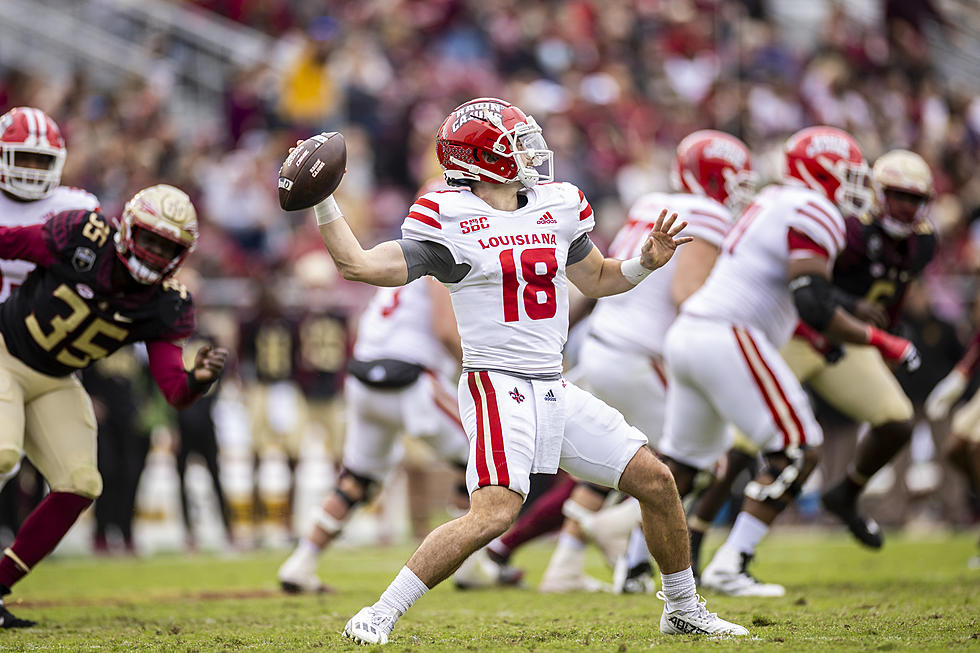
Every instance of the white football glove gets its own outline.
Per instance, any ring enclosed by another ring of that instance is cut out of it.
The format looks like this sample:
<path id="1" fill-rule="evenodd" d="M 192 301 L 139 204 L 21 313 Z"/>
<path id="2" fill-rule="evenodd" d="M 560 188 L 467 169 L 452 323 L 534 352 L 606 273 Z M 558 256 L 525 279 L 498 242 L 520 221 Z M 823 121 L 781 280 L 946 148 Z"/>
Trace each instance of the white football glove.
<path id="1" fill-rule="evenodd" d="M 968 384 L 968 378 L 959 368 L 955 368 L 935 386 L 926 399 L 924 407 L 926 415 L 930 420 L 936 421 L 945 417 L 953 405 L 962 395 Z"/>

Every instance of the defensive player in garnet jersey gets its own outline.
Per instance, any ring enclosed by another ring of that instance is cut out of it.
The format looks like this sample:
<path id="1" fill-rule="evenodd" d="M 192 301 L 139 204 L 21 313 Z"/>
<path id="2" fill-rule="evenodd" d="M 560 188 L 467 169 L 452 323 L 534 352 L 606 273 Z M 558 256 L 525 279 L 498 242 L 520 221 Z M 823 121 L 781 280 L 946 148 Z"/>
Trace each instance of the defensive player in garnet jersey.
<path id="1" fill-rule="evenodd" d="M 874 206 L 862 215 L 846 217 L 846 243 L 834 265 L 832 278 L 834 298 L 851 313 L 878 327 L 894 330 L 908 283 L 918 276 L 931 259 L 935 248 L 935 239 L 924 212 L 933 193 L 931 172 L 923 159 L 907 150 L 894 150 L 879 157 L 872 168 L 872 186 L 875 196 Z M 824 506 L 842 519 L 861 542 L 877 549 L 883 542 L 878 526 L 858 513 L 856 503 L 862 487 L 911 438 L 913 407 L 877 348 L 859 344 L 838 345 L 802 322 L 791 340 L 780 351 L 796 377 L 843 414 L 856 421 L 870 423 L 871 431 L 859 443 L 856 458 L 845 479 L 831 488 L 823 497 Z M 755 458 L 732 450 L 728 456 L 726 477 L 703 498 L 727 496 L 733 479 Z M 693 548 L 700 545 L 701 536 L 720 506 L 719 501 L 700 502 L 695 506 L 696 523 L 692 524 L 692 557 L 698 557 Z"/>
<path id="2" fill-rule="evenodd" d="M 98 210 L 99 203 L 95 196 L 83 190 L 59 185 L 67 153 L 63 137 L 57 124 L 41 110 L 31 107 L 17 107 L 0 116 L 0 226 L 17 226 L 39 224 L 58 213 L 69 209 Z M 13 289 L 21 285 L 34 265 L 29 261 L 0 259 L 0 302 L 5 301 Z M 0 479 L 0 487 L 18 471 L 18 465 Z"/>
<path id="3" fill-rule="evenodd" d="M 589 320 L 589 334 L 582 346 L 576 368 L 570 374 L 578 384 L 623 413 L 628 423 L 641 429 L 654 447 L 662 434 L 667 388 L 667 374 L 663 358 L 663 339 L 680 306 L 706 280 L 735 216 L 751 201 L 754 181 L 749 150 L 739 139 L 720 131 L 702 130 L 690 134 L 679 143 L 671 175 L 676 193 L 649 193 L 635 202 L 610 248 L 610 256 L 623 259 L 639 255 L 641 245 L 663 209 L 668 207 L 689 223 L 684 232 L 696 239 L 678 252 L 661 270 L 631 292 L 600 299 Z M 610 562 L 617 563 L 626 549 L 626 539 L 633 530 L 630 560 L 623 560 L 614 574 L 614 591 L 652 591 L 653 584 L 648 554 L 640 531 L 638 505 L 631 499 L 593 515 L 582 511 L 598 511 L 608 491 L 585 483 L 578 485 L 564 509 L 567 515 L 579 514 L 580 519 L 567 519 L 540 587 L 541 591 L 558 592 L 588 589 L 589 581 L 584 572 L 584 534 L 593 537 Z"/>
<path id="4" fill-rule="evenodd" d="M 462 352 L 447 289 L 433 279 L 423 278 L 396 288 L 379 288 L 360 319 L 352 360 L 348 364 L 345 384 L 348 434 L 338 482 L 317 513 L 313 528 L 279 569 L 278 578 L 283 589 L 289 592 L 322 591 L 325 587 L 315 573 L 320 554 L 338 536 L 352 510 L 374 496 L 399 459 L 401 434 L 422 438 L 441 456 L 460 471 L 455 508 L 465 511 L 468 503 L 464 473 L 469 448 L 449 379 L 455 378 Z"/>
<path id="5" fill-rule="evenodd" d="M 785 184 L 764 189 L 740 218 L 722 244 L 722 252 L 705 284 L 686 303 L 665 337 L 670 387 L 664 437 L 659 443 L 682 493 L 690 492 L 697 470 L 710 468 L 732 443 L 728 424 L 735 424 L 763 453 L 767 466 L 747 487 L 743 508 L 729 537 L 701 578 L 704 585 L 730 594 L 781 596 L 783 587 L 760 583 L 747 573 L 747 565 L 772 522 L 792 500 L 815 465 L 822 434 L 802 387 L 777 350 L 790 339 L 798 320 L 838 340 L 875 346 L 886 360 L 915 365 L 917 353 L 909 341 L 891 335 L 851 315 L 831 289 L 830 269 L 846 242 L 845 224 L 838 207 L 856 213 L 866 210 L 872 195 L 865 182 L 868 170 L 858 145 L 847 133 L 828 127 L 811 127 L 792 135 L 785 145 Z"/>
<path id="6" fill-rule="evenodd" d="M 403 226 L 403 238 L 363 250 L 331 197 L 315 207 L 323 241 L 345 278 L 387 286 L 401 285 L 429 273 L 449 287 L 461 337 L 464 370 L 459 387 L 460 414 L 471 445 L 466 475 L 471 503 L 469 513 L 432 531 L 375 605 L 364 608 L 348 622 L 343 634 L 362 643 L 386 643 L 397 619 L 431 588 L 449 576 L 469 555 L 506 530 L 518 514 L 532 472 L 552 473 L 560 467 L 585 480 L 618 488 L 639 499 L 649 546 L 662 571 L 666 605 L 659 624 L 664 633 L 747 634 L 745 629 L 709 613 L 698 598 L 690 567 L 684 513 L 669 472 L 644 445 L 648 438 L 628 424 L 618 412 L 561 377 L 562 351 L 568 328 L 568 281 L 589 296 L 598 297 L 627 291 L 671 258 L 675 248 L 691 238 L 676 236 L 685 225 L 662 213 L 641 249 L 641 255 L 627 261 L 604 258 L 588 239 L 595 220 L 583 193 L 569 183 L 551 183 L 551 156 L 536 122 L 512 104 L 493 98 L 482 98 L 462 104 L 447 117 L 437 135 L 436 150 L 447 180 L 456 189 L 426 194 L 414 203 Z"/>
<path id="7" fill-rule="evenodd" d="M 96 425 L 91 402 L 74 373 L 130 343 L 142 341 L 147 345 L 151 372 L 167 400 L 176 407 L 187 406 L 211 386 L 223 369 L 225 350 L 202 347 L 190 372 L 183 367 L 180 343 L 194 328 L 193 303 L 185 289 L 170 278 L 195 245 L 197 236 L 196 213 L 186 194 L 172 186 L 158 185 L 140 191 L 126 204 L 118 230 L 96 211 L 65 211 L 38 225 L 0 228 L 0 258 L 28 260 L 38 266 L 0 308 L 0 415 L 6 427 L 0 433 L 0 473 L 15 467 L 22 451 L 47 480 L 51 492 L 27 518 L 0 560 L 0 596 L 6 595 L 16 583 L 52 551 L 80 514 L 101 493 L 102 483 L 96 464 Z M 19 627 L 33 625 L 0 607 L 0 627 Z"/>

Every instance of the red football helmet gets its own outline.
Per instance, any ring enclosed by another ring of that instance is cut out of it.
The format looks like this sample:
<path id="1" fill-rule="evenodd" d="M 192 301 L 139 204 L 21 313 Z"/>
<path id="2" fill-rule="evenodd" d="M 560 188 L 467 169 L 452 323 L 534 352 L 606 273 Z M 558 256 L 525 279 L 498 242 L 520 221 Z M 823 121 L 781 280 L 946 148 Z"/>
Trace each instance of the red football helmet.
<path id="1" fill-rule="evenodd" d="M 43 198 L 59 185 L 66 154 L 64 140 L 56 123 L 40 109 L 29 107 L 17 107 L 0 116 L 0 188 L 21 199 L 34 200 Z"/>
<path id="2" fill-rule="evenodd" d="M 447 182 L 454 186 L 468 180 L 502 183 L 518 180 L 528 189 L 536 184 L 553 181 L 552 151 L 548 149 L 540 128 L 534 119 L 512 104 L 496 98 L 478 98 L 458 106 L 444 121 L 437 135 L 436 152 Z"/>
<path id="3" fill-rule="evenodd" d="M 815 126 L 800 130 L 787 140 L 784 151 L 785 159 L 784 179 L 798 183 L 823 193 L 846 213 L 856 215 L 868 209 L 873 199 L 873 194 L 870 184 L 870 170 L 856 141 L 847 133 L 839 129 L 827 126 Z"/>
<path id="4" fill-rule="evenodd" d="M 723 204 L 737 214 L 750 203 L 756 188 L 756 176 L 751 167 L 751 157 L 748 147 L 738 138 L 717 130 L 699 130 L 685 137 L 678 145 L 671 172 L 671 181 L 675 189 L 710 197 Z"/>

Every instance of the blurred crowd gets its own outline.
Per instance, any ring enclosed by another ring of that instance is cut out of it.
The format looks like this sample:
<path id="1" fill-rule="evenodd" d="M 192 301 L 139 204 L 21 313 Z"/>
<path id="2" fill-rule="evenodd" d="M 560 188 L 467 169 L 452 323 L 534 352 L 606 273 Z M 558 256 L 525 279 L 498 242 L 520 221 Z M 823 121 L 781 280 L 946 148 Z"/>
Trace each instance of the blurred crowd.
<path id="1" fill-rule="evenodd" d="M 980 318 L 974 299 L 980 248 L 980 90 L 950 83 L 940 74 L 927 37 L 932 31 L 954 44 L 963 34 L 932 0 L 804 3 L 755 0 L 578 0 L 563 1 L 395 0 L 292 2 L 285 0 L 184 0 L 184 8 L 217 14 L 276 39 L 268 60 L 229 77 L 218 127 L 191 124 L 172 113 L 168 99 L 179 74 L 162 81 L 131 79 L 113 88 L 96 87 L 81 69 L 62 81 L 41 79 L 0 67 L 0 107 L 35 105 L 47 111 L 65 131 L 69 153 L 63 180 L 97 194 L 107 216 L 119 215 L 124 200 L 140 188 L 165 181 L 188 191 L 199 211 L 202 232 L 199 248 L 189 262 L 198 276 L 196 299 L 206 307 L 261 314 L 270 298 L 258 288 L 273 287 L 280 303 L 305 304 L 295 262 L 323 248 L 308 212 L 285 213 L 278 207 L 276 177 L 286 150 L 295 140 L 319 131 L 342 130 L 348 146 L 348 172 L 336 195 L 355 231 L 366 244 L 395 236 L 416 189 L 439 172 L 432 139 L 444 116 L 461 101 L 476 96 L 502 96 L 536 117 L 555 156 L 556 178 L 578 184 L 596 208 L 599 245 L 617 230 L 630 203 L 643 192 L 667 188 L 669 163 L 676 143 L 692 130 L 713 126 L 739 136 L 751 146 L 763 179 L 776 179 L 775 156 L 787 135 L 808 124 L 833 124 L 853 133 L 870 160 L 896 146 L 918 151 L 932 167 L 938 193 L 930 216 L 940 236 L 940 251 L 910 303 L 910 323 L 923 341 L 931 323 L 949 326 L 950 350 L 914 383 L 927 390 L 955 363 L 959 345 Z M 341 316 L 354 315 L 370 290 L 335 278 L 323 302 Z M 801 27 L 772 9 L 805 5 L 816 14 Z M 166 38 L 151 46 L 166 56 Z"/>

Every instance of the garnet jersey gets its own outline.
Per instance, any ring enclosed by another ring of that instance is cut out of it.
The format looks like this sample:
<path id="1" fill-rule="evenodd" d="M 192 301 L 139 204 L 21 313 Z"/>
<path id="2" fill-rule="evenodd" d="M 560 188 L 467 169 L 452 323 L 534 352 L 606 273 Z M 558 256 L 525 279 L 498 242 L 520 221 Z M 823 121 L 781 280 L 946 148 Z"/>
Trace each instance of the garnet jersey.
<path id="1" fill-rule="evenodd" d="M 354 358 L 360 361 L 391 359 L 410 362 L 436 372 L 448 375 L 456 370 L 458 363 L 435 336 L 436 331 L 432 322 L 433 309 L 431 295 L 428 285 L 434 281 L 423 277 L 398 288 L 379 288 L 360 318 L 354 350 Z"/>
<path id="2" fill-rule="evenodd" d="M 534 186 L 526 191 L 526 203 L 513 211 L 496 210 L 466 188 L 426 193 L 416 201 L 402 227 L 404 238 L 435 242 L 448 248 L 457 264 L 469 265 L 469 271 L 459 282 L 448 282 L 462 343 L 464 368 L 481 370 L 492 369 L 527 375 L 560 374 L 562 370 L 562 351 L 568 332 L 568 284 L 565 269 L 570 244 L 594 228 L 593 212 L 581 191 L 572 184 L 560 182 Z"/>
<path id="3" fill-rule="evenodd" d="M 836 206 L 815 190 L 794 186 L 771 186 L 764 189 L 738 220 L 722 244 L 720 256 L 706 282 L 683 306 L 682 312 L 743 327 L 757 327 L 777 347 L 781 347 L 791 336 L 799 318 L 789 286 L 788 261 L 795 255 L 816 252 L 833 262 L 846 243 L 844 221 Z"/>
<path id="4" fill-rule="evenodd" d="M 115 229 L 97 211 L 67 211 L 55 215 L 42 226 L 46 246 L 55 261 L 49 266 L 36 268 L 0 307 L 0 329 L 10 352 L 35 370 L 53 376 L 64 376 L 110 354 L 126 344 L 141 341 L 176 341 L 187 337 L 194 329 L 194 310 L 190 295 L 180 284 L 170 281 L 157 285 L 140 285 L 125 273 L 126 288 L 118 287 L 112 271 L 121 265 L 114 246 Z"/>
<path id="5" fill-rule="evenodd" d="M 73 209 L 88 211 L 99 210 L 99 203 L 96 197 L 87 191 L 75 187 L 58 186 L 49 195 L 36 201 L 16 201 L 5 193 L 0 192 L 0 226 L 24 226 L 42 223 L 58 213 Z M 28 274 L 34 267 L 33 263 L 21 260 L 10 260 L 0 259 L 0 302 L 5 301 L 15 287 L 22 285 Z"/>
<path id="6" fill-rule="evenodd" d="M 298 335 L 298 319 L 284 313 L 261 314 L 242 323 L 240 337 L 240 358 L 252 377 L 262 383 L 273 383 L 281 381 L 294 380 L 297 372 L 296 363 L 299 348 Z"/>
<path id="7" fill-rule="evenodd" d="M 889 235 L 871 215 L 859 217 L 847 217 L 846 222 L 847 245 L 838 257 L 833 270 L 833 284 L 850 294 L 878 304 L 889 313 L 892 328 L 896 325 L 908 284 L 921 274 L 933 257 L 936 247 L 936 238 L 929 223 L 921 222 L 914 233 L 906 238 L 895 238 Z"/>
<path id="8" fill-rule="evenodd" d="M 347 361 L 349 348 L 348 343 L 349 339 L 347 319 L 338 313 L 319 310 L 310 310 L 299 319 L 298 327 L 297 379 L 305 395 L 314 398 L 329 398 L 339 393 L 342 387 L 343 372 Z"/>
<path id="9" fill-rule="evenodd" d="M 655 355 L 661 354 L 664 336 L 677 314 L 671 291 L 676 259 L 672 257 L 661 269 L 628 292 L 599 299 L 590 319 L 591 330 L 597 337 L 613 346 L 624 344 L 634 351 L 639 350 Z M 708 197 L 684 193 L 650 193 L 641 197 L 629 211 L 626 222 L 617 234 L 610 247 L 609 255 L 622 260 L 639 256 L 641 248 L 663 209 L 678 213 L 678 219 L 689 222 L 682 235 L 697 237 L 719 248 L 732 225 L 733 217 L 724 205 Z"/>

